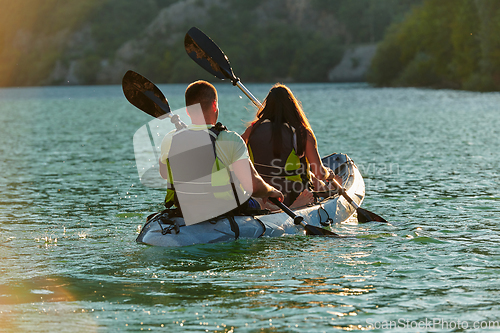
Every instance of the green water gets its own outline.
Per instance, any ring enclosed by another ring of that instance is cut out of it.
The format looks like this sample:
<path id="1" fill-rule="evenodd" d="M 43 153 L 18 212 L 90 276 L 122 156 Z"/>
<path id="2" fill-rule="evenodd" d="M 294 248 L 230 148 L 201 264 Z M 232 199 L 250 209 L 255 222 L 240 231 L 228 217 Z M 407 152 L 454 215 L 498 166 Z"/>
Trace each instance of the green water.
<path id="1" fill-rule="evenodd" d="M 136 170 L 131 136 L 151 118 L 126 102 L 119 86 L 4 89 L 0 91 L 0 332 L 106 332 L 110 331 L 219 332 L 316 332 L 370 329 L 382 332 L 392 325 L 399 331 L 462 331 L 497 321 L 494 331 L 500 331 L 500 247 L 499 206 L 500 94 L 410 89 L 374 89 L 364 85 L 300 84 L 290 86 L 302 102 L 315 132 L 321 154 L 345 152 L 357 163 L 365 179 L 367 196 L 363 206 L 391 221 L 392 225 L 350 223 L 334 227 L 337 233 L 357 235 L 355 239 L 334 239 L 295 237 L 236 241 L 232 243 L 167 249 L 135 244 L 135 238 L 146 215 L 159 209 L 164 192 L 140 186 Z M 219 84 L 221 121 L 240 134 L 256 111 L 235 87 Z M 184 85 L 160 85 L 173 109 L 182 107 Z M 261 100 L 271 85 L 248 85 L 249 89 Z"/>

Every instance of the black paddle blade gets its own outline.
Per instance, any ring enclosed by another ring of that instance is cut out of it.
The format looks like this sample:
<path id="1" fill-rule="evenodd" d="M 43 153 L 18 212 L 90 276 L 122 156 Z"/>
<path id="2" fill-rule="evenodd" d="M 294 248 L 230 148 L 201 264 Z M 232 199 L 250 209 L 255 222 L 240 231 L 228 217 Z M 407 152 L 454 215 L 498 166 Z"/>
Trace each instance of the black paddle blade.
<path id="1" fill-rule="evenodd" d="M 190 58 L 191 58 L 199 65 L 207 71 L 218 78 L 223 80 L 227 78 L 230 79 L 234 83 L 238 81 L 233 72 L 228 59 L 221 49 L 217 46 L 213 40 L 196 27 L 192 27 L 187 33 L 184 41 L 185 49 Z"/>
<path id="2" fill-rule="evenodd" d="M 378 215 L 374 213 L 359 207 L 358 209 L 357 207 L 357 215 L 358 223 L 377 222 L 388 223 L 387 221 Z"/>
<path id="3" fill-rule="evenodd" d="M 129 71 L 123 76 L 122 85 L 123 91 L 125 96 L 130 103 L 143 111 L 156 118 L 163 116 L 171 112 L 167 99 L 155 84 L 143 76 L 133 71 Z"/>
<path id="4" fill-rule="evenodd" d="M 344 238 L 345 237 L 325 229 L 317 227 L 308 224 L 304 227 L 306 231 L 306 235 L 315 236 L 342 238 Z"/>

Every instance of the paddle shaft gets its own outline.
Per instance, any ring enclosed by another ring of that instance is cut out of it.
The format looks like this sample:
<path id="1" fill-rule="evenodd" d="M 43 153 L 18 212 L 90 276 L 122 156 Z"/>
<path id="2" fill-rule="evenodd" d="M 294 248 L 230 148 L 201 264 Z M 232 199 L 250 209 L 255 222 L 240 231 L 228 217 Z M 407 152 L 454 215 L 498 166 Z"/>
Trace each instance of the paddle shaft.
<path id="1" fill-rule="evenodd" d="M 175 125 L 177 130 L 181 130 L 182 129 L 187 128 L 187 125 L 181 120 L 179 115 L 171 113 L 170 113 L 166 115 L 170 118 L 172 124 L 173 123 Z"/>
<path id="2" fill-rule="evenodd" d="M 311 225 L 305 222 L 303 217 L 297 215 L 288 207 L 279 201 L 275 198 L 269 196 L 269 200 L 280 208 L 288 215 L 293 219 L 295 225 L 301 225 L 305 230 L 307 235 L 319 236 L 326 237 L 345 238 L 350 236 L 344 236 L 322 228 Z"/>
<path id="3" fill-rule="evenodd" d="M 309 225 L 305 222 L 304 223 L 304 218 L 301 216 L 296 215 L 291 209 L 277 199 L 273 197 L 269 197 L 270 201 L 281 209 L 294 220 L 294 224 L 297 225 L 301 224 L 304 228 L 305 227 Z"/>
<path id="4" fill-rule="evenodd" d="M 331 180 L 331 181 L 336 187 L 342 196 L 352 205 L 357 209 L 361 207 L 347 194 L 345 189 L 334 179 Z"/>
<path id="5" fill-rule="evenodd" d="M 238 79 L 235 84 L 233 80 L 233 83 L 258 107 L 262 107 L 262 103 L 255 97 L 253 95 Z"/>

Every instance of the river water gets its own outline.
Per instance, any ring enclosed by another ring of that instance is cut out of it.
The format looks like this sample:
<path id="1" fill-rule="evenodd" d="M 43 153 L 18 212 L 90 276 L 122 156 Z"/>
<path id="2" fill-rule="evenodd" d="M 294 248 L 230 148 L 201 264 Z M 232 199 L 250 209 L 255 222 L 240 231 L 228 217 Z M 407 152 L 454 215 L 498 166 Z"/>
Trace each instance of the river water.
<path id="1" fill-rule="evenodd" d="M 0 89 L 0 332 L 106 332 L 110 331 L 219 332 L 322 332 L 338 330 L 411 331 L 458 331 L 490 328 L 500 332 L 500 245 L 499 208 L 500 94 L 439 90 L 405 89 L 375 89 L 363 84 L 291 84 L 291 88 L 302 102 L 318 139 L 320 153 L 345 152 L 355 161 L 365 178 L 367 195 L 362 206 L 386 218 L 392 225 L 347 223 L 333 227 L 335 232 L 358 236 L 353 239 L 330 239 L 299 236 L 167 249 L 135 244 L 135 240 L 147 214 L 161 209 L 162 191 L 141 186 L 136 172 L 132 139 L 133 133 L 152 118 L 127 103 L 119 86 L 16 88 Z M 231 129 L 241 133 L 256 111 L 238 89 L 228 84 L 218 84 L 220 99 L 220 120 Z M 182 107 L 185 85 L 159 85 L 174 109 Z M 261 100 L 271 86 L 267 84 L 248 84 L 248 88 Z"/>

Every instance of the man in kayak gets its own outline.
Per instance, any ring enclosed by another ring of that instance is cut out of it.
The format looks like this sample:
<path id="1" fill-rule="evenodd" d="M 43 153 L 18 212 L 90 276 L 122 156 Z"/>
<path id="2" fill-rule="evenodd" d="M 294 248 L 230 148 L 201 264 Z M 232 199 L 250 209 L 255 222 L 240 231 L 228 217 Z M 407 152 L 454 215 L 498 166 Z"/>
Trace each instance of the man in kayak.
<path id="1" fill-rule="evenodd" d="M 187 112 L 193 122 L 184 129 L 171 132 L 165 136 L 161 144 L 160 169 L 161 176 L 169 182 L 169 187 L 165 201 L 167 207 L 174 205 L 182 209 L 183 216 L 186 224 L 194 224 L 218 216 L 227 212 L 236 210 L 241 212 L 247 209 L 260 209 L 258 202 L 250 197 L 262 198 L 265 202 L 268 197 L 277 198 L 282 201 L 284 196 L 280 191 L 266 183 L 257 172 L 251 163 L 245 143 L 237 133 L 228 130 L 217 121 L 219 113 L 217 91 L 213 85 L 205 81 L 195 81 L 188 86 L 185 93 Z"/>

